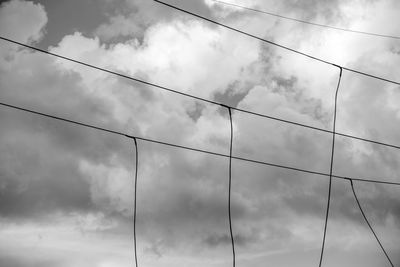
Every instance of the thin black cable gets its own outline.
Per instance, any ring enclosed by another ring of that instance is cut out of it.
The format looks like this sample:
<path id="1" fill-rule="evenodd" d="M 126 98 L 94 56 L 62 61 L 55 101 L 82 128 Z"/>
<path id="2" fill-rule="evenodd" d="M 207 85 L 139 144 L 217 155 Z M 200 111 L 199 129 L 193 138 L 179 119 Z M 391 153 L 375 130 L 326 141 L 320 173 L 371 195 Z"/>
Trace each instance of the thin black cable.
<path id="1" fill-rule="evenodd" d="M 197 152 L 216 156 L 229 158 L 231 156 L 224 154 L 200 149 L 161 141 L 142 137 L 135 136 L 125 133 L 80 122 L 48 114 L 9 104 L 0 102 L 0 106 L 6 107 L 41 116 L 81 126 L 108 133 L 126 137 L 131 139 L 135 138 L 143 141 L 162 145 Z M 236 156 L 232 156 L 232 159 L 238 160 L 246 162 L 289 170 L 316 175 L 328 177 L 331 176 L 327 173 L 326 173 L 293 167 L 262 161 L 246 158 Z M 351 178 L 353 177 L 334 175 L 332 173 L 332 178 L 344 180 L 350 179 L 362 182 L 374 183 L 392 185 L 400 186 L 400 182 L 393 182 L 378 180 L 369 179 Z"/>
<path id="2" fill-rule="evenodd" d="M 158 3 L 169 7 L 174 9 L 201 19 L 228 29 L 242 34 L 247 36 L 258 40 L 284 49 L 304 56 L 320 62 L 334 66 L 338 66 L 335 64 L 330 62 L 313 56 L 296 50 L 280 44 L 262 38 L 243 31 L 238 29 L 216 21 L 202 16 L 200 15 L 189 11 L 167 3 L 157 0 L 152 0 Z"/>
<path id="3" fill-rule="evenodd" d="M 58 54 L 54 53 L 32 46 L 23 43 L 7 38 L 0 36 L 0 39 L 5 41 L 25 47 L 39 52 L 59 58 L 85 66 L 91 68 L 104 72 L 117 76 L 144 84 L 161 89 L 167 91 L 187 97 L 217 105 L 222 105 L 221 103 L 189 94 L 175 90 L 159 85 L 130 76 L 114 71 L 87 63 Z"/>
<path id="4" fill-rule="evenodd" d="M 368 220 L 362 208 L 355 191 L 352 179 L 348 179 L 350 182 L 352 190 L 354 196 L 358 206 L 361 212 L 363 217 L 369 228 L 373 234 L 376 240 L 380 246 L 387 259 L 392 267 L 394 267 L 394 265 L 391 260 L 383 246 L 380 241 L 374 230 Z"/>
<path id="5" fill-rule="evenodd" d="M 365 182 L 374 183 L 390 185 L 400 185 L 400 183 L 394 182 L 383 181 L 379 181 L 371 179 L 367 179 L 353 178 L 348 178 L 351 179 L 355 181 Z M 340 179 L 344 179 L 346 177 L 342 176 L 337 176 L 335 175 L 332 177 Z"/>
<path id="6" fill-rule="evenodd" d="M 395 81 L 384 78 L 353 69 L 345 67 L 340 66 L 337 64 L 311 55 L 280 44 L 262 38 L 257 36 L 227 25 L 205 17 L 200 15 L 178 7 L 158 0 L 152 0 L 158 3 L 193 16 L 209 22 L 223 27 L 236 32 L 240 33 L 244 35 L 258 40 L 281 48 L 292 52 L 309 58 L 329 65 L 342 68 L 344 70 L 356 73 L 391 83 L 398 85 L 400 85 L 400 82 Z"/>
<path id="7" fill-rule="evenodd" d="M 321 252 L 320 256 L 319 267 L 323 266 L 322 265 L 322 262 L 325 245 L 327 229 L 331 197 L 332 178 L 333 168 L 334 158 L 335 142 L 335 138 L 336 134 L 335 133 L 336 127 L 337 105 L 337 100 L 342 74 L 342 68 L 340 68 L 340 70 L 338 82 L 335 94 L 334 110 L 333 127 L 332 143 L 331 154 L 330 164 L 329 179 L 328 196 L 326 212 L 324 227 L 323 238 Z"/>
<path id="8" fill-rule="evenodd" d="M 182 92 L 169 88 L 153 83 L 136 78 L 126 75 L 107 69 L 90 64 L 77 60 L 64 56 L 41 49 L 36 47 L 21 43 L 17 41 L 0 36 L 0 39 L 17 45 L 37 51 L 45 54 L 82 65 L 91 68 L 114 75 L 137 82 L 151 86 L 156 88 L 187 97 L 197 100 L 220 106 L 226 107 L 227 105 L 219 102 L 196 96 Z M 330 133 L 330 131 L 325 129 L 312 126 L 283 119 L 259 113 L 229 106 L 231 109 L 245 113 L 266 118 L 269 119 L 278 121 L 299 126 L 316 130 Z"/>
<path id="9" fill-rule="evenodd" d="M 233 128 L 232 113 L 230 107 L 225 107 L 228 109 L 230 122 L 230 139 L 229 160 L 229 177 L 228 198 L 228 210 L 229 226 L 231 242 L 232 247 L 233 267 L 235 267 L 236 263 L 235 245 L 232 227 L 231 206 L 231 201 L 232 181 L 232 160 L 233 140 Z"/>
<path id="10" fill-rule="evenodd" d="M 131 80 L 173 93 L 208 103 L 225 107 L 229 107 L 222 103 L 199 97 L 185 93 L 169 88 L 139 79 L 135 78 L 119 73 L 99 67 L 86 63 L 63 56 L 58 54 L 53 53 L 28 45 L 6 38 L 0 36 L 0 39 L 9 42 L 43 53 L 59 58 L 92 68 L 101 71 L 114 75 L 122 77 Z M 304 124 L 267 115 L 247 110 L 242 109 L 235 107 L 229 106 L 232 110 L 238 111 L 244 113 L 269 119 L 310 129 L 318 131 L 332 134 L 332 131 L 325 129 Z M 380 145 L 397 149 L 400 149 L 400 146 L 395 145 L 373 140 L 359 137 L 347 134 L 336 132 L 336 135 L 338 135 L 349 138 L 363 141 Z"/>
<path id="11" fill-rule="evenodd" d="M 136 228 L 137 208 L 137 190 L 138 170 L 138 146 L 136 138 L 134 136 L 133 141 L 134 139 L 135 149 L 135 169 L 134 188 L 134 212 L 133 216 L 134 234 L 134 246 L 135 262 L 135 266 L 138 267 L 137 255 L 137 251 L 136 232 Z"/>
<path id="12" fill-rule="evenodd" d="M 248 7 L 241 5 L 226 2 L 218 0 L 210 0 L 212 1 L 226 5 L 233 6 L 239 8 L 256 12 L 276 17 L 284 19 L 302 23 L 310 25 L 322 27 L 337 30 L 367 35 L 379 37 L 389 38 L 396 39 L 400 39 L 400 37 L 399 36 L 387 35 L 369 32 L 364 31 L 354 30 L 329 25 L 316 23 L 290 17 L 285 16 L 270 12 L 253 8 Z"/>
<path id="13" fill-rule="evenodd" d="M 360 71 L 346 67 L 341 67 L 344 69 L 342 70 L 347 70 L 347 71 L 355 73 L 372 78 L 376 79 L 390 83 L 398 85 L 400 85 L 400 82 L 394 81 L 386 78 L 380 77 L 375 75 Z"/>
<path id="14" fill-rule="evenodd" d="M 261 117 L 277 121 L 281 122 L 298 126 L 306 128 L 323 132 L 328 133 L 333 133 L 329 130 L 305 124 L 292 121 L 279 118 L 267 115 L 254 112 L 247 110 L 242 109 L 230 106 L 231 109 L 237 111 L 244 113 Z M 221 103 L 221 105 L 225 106 L 225 105 Z"/>
<path id="15" fill-rule="evenodd" d="M 400 149 L 400 146 L 391 144 L 385 143 L 378 141 L 373 140 L 359 137 L 342 133 L 338 132 L 336 132 L 336 135 L 346 137 L 352 139 L 358 140 L 375 144 L 392 148 L 396 149 Z"/>
<path id="16" fill-rule="evenodd" d="M 128 136 L 124 133 L 113 130 L 84 123 L 56 116 L 40 112 L 25 108 L 1 102 L 0 101 L 0 105 L 6 107 L 26 112 L 49 118 L 66 122 L 73 124 L 79 125 L 85 127 L 100 131 L 118 135 L 123 136 L 131 137 L 132 136 Z"/>

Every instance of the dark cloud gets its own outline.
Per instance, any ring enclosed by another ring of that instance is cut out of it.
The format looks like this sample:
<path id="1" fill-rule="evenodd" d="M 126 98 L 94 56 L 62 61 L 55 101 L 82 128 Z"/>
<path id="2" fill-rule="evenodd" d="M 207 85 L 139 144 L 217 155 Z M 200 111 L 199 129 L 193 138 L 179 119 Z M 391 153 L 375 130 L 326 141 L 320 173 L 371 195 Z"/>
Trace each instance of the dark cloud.
<path id="1" fill-rule="evenodd" d="M 79 170 L 79 159 L 84 158 L 92 162 L 108 164 L 111 156 L 116 155 L 127 168 L 132 168 L 132 150 L 126 142 L 114 136 L 99 133 L 89 129 L 44 118 L 34 115 L 3 109 L 1 110 L 2 124 L 0 146 L 2 151 L 1 156 L 1 212 L 2 216 L 24 217 L 39 217 L 51 212 L 68 212 L 94 209 L 89 182 Z M 14 60 L 7 63 L 21 65 L 20 72 L 15 75 L 3 69 L 1 74 L 10 77 L 1 82 L 3 100 L 13 104 L 20 105 L 50 114 L 114 129 L 120 128 L 110 114 L 111 107 L 99 99 L 95 99 L 84 92 L 79 76 L 74 73 L 62 73 L 54 69 L 54 62 L 49 58 L 22 51 Z M 23 79 L 29 79 L 29 84 L 25 83 Z M 37 63 L 42 68 L 36 68 Z"/>
<path id="2" fill-rule="evenodd" d="M 306 216 L 313 216 L 319 218 L 323 215 L 326 207 L 326 200 L 322 197 L 326 195 L 326 182 L 324 185 L 314 189 L 316 191 L 307 192 L 304 189 L 302 190 L 297 187 L 296 189 L 292 189 L 293 193 L 289 191 L 290 193 L 282 197 L 282 200 L 291 210 L 299 215 Z"/>
<path id="3" fill-rule="evenodd" d="M 214 97 L 216 101 L 232 107 L 236 107 L 243 99 L 247 94 L 253 86 L 253 85 L 248 82 L 244 83 L 238 81 L 234 81 L 236 82 L 231 83 L 224 92 L 217 92 Z"/>
<path id="4" fill-rule="evenodd" d="M 190 118 L 196 122 L 201 117 L 203 109 L 204 109 L 204 105 L 202 103 L 196 102 L 196 103 L 187 109 L 187 114 Z"/>
<path id="5" fill-rule="evenodd" d="M 40 172 L 31 167 L 25 175 L 19 175 L 7 173 L 2 173 L 1 177 L 0 204 L 1 215 L 9 218 L 14 217 L 22 217 L 30 219 L 45 216 L 49 212 L 61 211 L 66 212 L 80 210 L 82 211 L 94 208 L 90 196 L 90 189 L 88 184 L 76 170 L 78 166 L 64 164 L 66 163 L 44 162 L 42 158 L 42 163 L 36 167 L 40 169 L 46 168 L 46 172 Z M 25 161 L 24 156 L 17 153 L 16 155 L 19 161 Z M 8 164 L 7 169 L 13 168 L 12 164 Z M 9 148 L 10 153 L 16 148 Z M 2 170 L 6 167 L 2 165 Z"/>
<path id="6" fill-rule="evenodd" d="M 5 225 L 0 239 L 15 242 L 8 248 L 21 247 L 22 254 L 34 246 L 49 254 L 54 252 L 58 261 L 50 266 L 78 263 L 87 266 L 104 261 L 121 266 L 114 258 L 131 260 L 133 227 L 132 222 L 134 151 L 134 141 L 2 108 L 0 112 L 0 216 Z M 210 35 L 210 42 L 200 43 L 189 24 L 184 32 L 172 30 L 168 37 L 173 41 L 165 42 L 160 39 L 157 43 L 104 45 L 78 34 L 66 38 L 53 50 L 74 54 L 78 58 L 105 64 L 146 79 L 175 84 L 179 90 L 209 97 L 236 106 L 279 117 L 330 129 L 332 123 L 334 87 L 337 77 L 324 77 L 322 68 L 288 60 L 274 48 L 253 46 L 230 35 L 194 25 L 199 34 Z M 229 122 L 226 109 L 205 105 L 126 80 L 66 64 L 23 50 L 8 50 L 1 65 L 0 93 L 5 100 L 40 111 L 138 135 L 224 153 L 229 151 Z M 204 266 L 204 260 L 220 267 L 230 259 L 230 240 L 228 228 L 228 159 L 139 141 L 137 237 L 140 259 L 152 266 Z M 233 160 L 232 185 L 232 215 L 233 231 L 240 258 L 251 266 L 259 266 L 272 261 L 279 267 L 287 262 L 304 266 L 318 258 L 325 214 L 328 178 L 294 171 Z M 328 173 L 332 135 L 234 112 L 234 155 Z M 396 122 L 396 109 L 386 103 L 395 93 L 362 92 L 379 88 L 378 84 L 359 82 L 345 77 L 340 102 L 340 130 L 360 132 L 375 137 L 388 136 L 395 140 L 397 128 L 383 119 L 387 117 Z M 109 43 L 143 38 L 149 26 L 161 22 L 168 25 L 173 20 L 187 21 L 193 19 L 150 1 L 127 1 L 122 5 L 114 1 L 101 2 L 111 20 L 93 32 Z M 396 169 L 399 161 L 396 153 L 338 138 L 335 154 L 335 173 L 359 177 L 383 175 L 396 178 Z M 347 182 L 334 180 L 331 211 L 329 241 L 331 246 L 340 251 L 338 258 L 357 246 L 363 250 L 367 243 L 360 237 L 369 230 L 352 231 L 364 225 Z M 398 244 L 389 237 L 398 231 L 399 206 L 396 190 L 372 185 L 363 186 L 356 186 L 367 214 L 393 250 Z M 340 1 L 301 2 L 291 1 L 287 8 L 310 19 L 319 15 L 336 19 Z M 246 14 L 236 11 L 225 17 L 221 8 L 212 11 L 201 1 L 172 2 L 207 16 L 218 16 L 241 23 Z M 23 266 L 26 262 L 0 255 L 0 264 Z M 191 47 L 185 54 L 178 38 L 183 33 Z M 155 53 L 171 47 L 179 51 L 167 56 Z M 143 58 L 139 69 L 130 58 Z M 127 23 L 132 28 L 117 29 L 120 22 Z M 301 75 L 292 69 L 292 64 L 301 66 Z M 222 41 L 231 44 L 238 42 L 238 46 L 221 46 Z M 66 247 L 76 249 L 64 257 Z M 162 27 L 149 38 L 164 32 Z M 372 110 L 368 113 L 364 112 L 366 105 Z M 48 262 L 36 261 L 45 267 Z M 219 69 L 234 65 L 233 69 Z M 212 53 L 224 50 L 228 53 Z"/>

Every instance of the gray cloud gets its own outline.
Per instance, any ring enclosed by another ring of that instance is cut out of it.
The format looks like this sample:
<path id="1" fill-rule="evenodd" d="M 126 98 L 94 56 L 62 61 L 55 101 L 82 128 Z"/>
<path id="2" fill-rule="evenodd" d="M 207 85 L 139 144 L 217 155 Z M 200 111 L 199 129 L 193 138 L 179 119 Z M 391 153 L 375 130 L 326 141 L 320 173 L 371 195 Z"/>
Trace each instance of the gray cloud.
<path id="1" fill-rule="evenodd" d="M 133 141 L 1 108 L 0 150 L 0 219 L 3 224 L 0 244 L 10 243 L 0 254 L 1 261 L 18 266 L 27 266 L 25 259 L 17 260 L 7 255 L 16 248 L 26 251 L 33 247 L 55 256 L 54 266 L 90 266 L 106 262 L 119 266 L 132 261 L 132 219 L 134 152 Z M 329 129 L 332 123 L 334 87 L 338 75 L 319 66 L 299 61 L 268 47 L 260 47 L 223 31 L 196 23 L 187 23 L 189 19 L 147 1 L 126 2 L 123 6 L 109 1 L 110 22 L 104 22 L 93 35 L 104 33 L 99 42 L 78 33 L 65 37 L 52 51 L 70 54 L 76 58 L 117 69 L 200 96 L 211 97 L 239 107 Z M 229 123 L 226 110 L 193 101 L 125 80 L 64 63 L 23 50 L 18 51 L 4 47 L 1 58 L 0 79 L 1 98 L 13 103 L 53 114 L 139 135 L 225 153 L 229 152 Z M 223 266 L 230 258 L 230 239 L 228 233 L 228 159 L 175 149 L 139 141 L 138 220 L 137 228 L 139 259 L 151 266 L 204 266 L 205 259 L 213 266 Z M 250 266 L 261 266 L 270 260 L 281 266 L 287 261 L 299 260 L 299 266 L 307 266 L 318 257 L 326 205 L 328 178 L 233 160 L 232 206 L 233 228 L 239 259 Z M 308 130 L 234 112 L 234 155 L 324 172 L 329 170 L 331 135 Z M 338 123 L 340 130 L 396 140 L 396 127 L 384 119 L 397 122 L 396 90 L 387 86 L 388 92 L 374 91 L 380 85 L 356 80 L 353 76 L 344 78 L 340 98 Z M 397 152 L 338 138 L 334 173 L 359 177 L 395 177 L 398 161 Z M 329 243 L 340 256 L 357 247 L 368 247 L 363 232 L 353 231 L 363 225 L 347 181 L 339 182 L 335 180 L 329 229 Z M 393 237 L 398 232 L 399 208 L 396 189 L 370 185 L 357 185 L 357 191 L 368 215 L 391 250 L 396 252 L 397 242 Z M 296 12 L 307 11 L 306 18 L 321 14 L 334 17 L 329 11 L 342 2 L 311 1 L 306 3 L 290 2 L 287 8 Z M 197 12 L 217 17 L 202 1 L 180 3 Z M 118 17 L 135 24 L 131 29 L 116 29 Z M 229 18 L 240 23 L 250 18 L 235 12 Z M 138 43 L 119 42 L 121 38 L 138 39 Z M 365 54 L 355 64 L 366 65 Z M 149 26 L 161 21 L 165 23 L 149 30 Z M 106 36 L 106 30 L 115 30 L 115 35 Z M 38 234 L 45 237 L 38 243 Z M 142 43 L 140 35 L 148 39 Z"/>
<path id="2" fill-rule="evenodd" d="M 95 32 L 104 42 L 121 42 L 135 38 L 138 40 L 143 40 L 146 29 L 150 26 L 161 21 L 167 22 L 175 19 L 178 17 L 184 17 L 183 13 L 179 12 L 161 4 L 144 0 L 137 0 L 133 1 L 124 1 L 121 5 L 120 1 L 110 1 L 106 3 L 106 7 L 109 13 L 109 21 L 100 25 Z M 189 0 L 191 1 L 168 1 L 167 3 L 178 6 L 209 17 L 212 17 L 212 11 L 201 1 Z"/>

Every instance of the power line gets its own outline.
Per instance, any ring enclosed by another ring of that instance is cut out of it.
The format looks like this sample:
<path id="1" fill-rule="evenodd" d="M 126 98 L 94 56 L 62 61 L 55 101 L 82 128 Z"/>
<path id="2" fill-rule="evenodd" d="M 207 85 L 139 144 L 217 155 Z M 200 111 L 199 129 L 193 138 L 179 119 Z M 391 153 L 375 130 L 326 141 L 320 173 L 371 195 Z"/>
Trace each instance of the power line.
<path id="1" fill-rule="evenodd" d="M 134 187 L 134 214 L 133 218 L 134 236 L 134 246 L 135 262 L 135 266 L 138 267 L 137 252 L 136 232 L 136 228 L 137 208 L 137 190 L 138 170 L 138 146 L 136 138 L 133 138 L 135 147 L 135 168 Z"/>
<path id="2" fill-rule="evenodd" d="M 306 24 L 321 27 L 348 32 L 367 35 L 371 36 L 389 38 L 396 39 L 400 39 L 400 37 L 399 36 L 387 35 L 369 32 L 363 31 L 355 30 L 344 28 L 317 23 L 307 21 L 278 14 L 266 11 L 248 7 L 245 6 L 218 0 L 211 0 L 211 1 L 222 4 L 232 6 L 243 9 L 260 13 L 276 17 L 283 19 L 289 20 Z"/>
<path id="3" fill-rule="evenodd" d="M 182 92 L 173 89 L 140 79 L 113 71 L 105 68 L 100 67 L 87 63 L 77 60 L 58 54 L 54 53 L 32 46 L 10 39 L 0 36 L 1 40 L 5 41 L 21 46 L 43 53 L 48 55 L 72 62 L 110 74 L 147 85 L 176 94 L 211 104 L 226 107 L 228 106 L 219 102 L 204 98 Z M 245 113 L 257 116 L 290 124 L 311 129 L 329 133 L 331 133 L 331 131 L 325 129 L 312 126 L 275 117 L 247 110 L 229 106 L 233 110 L 239 111 Z"/>
<path id="4" fill-rule="evenodd" d="M 325 129 L 301 123 L 276 117 L 247 110 L 235 107 L 229 106 L 219 102 L 200 97 L 185 93 L 169 88 L 153 83 L 136 78 L 113 71 L 90 64 L 57 54 L 32 46 L 25 44 L 0 36 L 0 40 L 6 41 L 24 47 L 49 55 L 82 65 L 91 68 L 127 79 L 154 87 L 163 90 L 207 103 L 224 107 L 228 107 L 233 110 L 252 115 L 293 125 L 309 129 L 332 134 L 332 131 Z M 341 136 L 362 141 L 384 146 L 397 149 L 400 149 L 400 146 L 369 139 L 343 133 L 337 132 L 334 134 Z"/>
<path id="5" fill-rule="evenodd" d="M 350 182 L 353 194 L 364 219 L 366 222 L 369 228 L 373 234 L 376 240 L 380 246 L 387 259 L 392 267 L 394 267 L 394 266 L 391 260 L 376 234 L 368 220 L 361 206 L 355 191 L 352 179 L 348 179 Z"/>
<path id="6" fill-rule="evenodd" d="M 241 159 L 237 157 L 232 157 L 233 135 L 233 128 L 231 107 L 225 105 L 220 103 L 191 95 L 130 77 L 122 74 L 98 67 L 39 49 L 35 48 L 34 49 L 54 56 L 103 71 L 126 78 L 140 82 L 182 95 L 213 104 L 216 104 L 228 108 L 230 121 L 230 149 L 229 156 L 209 151 L 197 149 L 169 143 L 154 140 L 138 137 L 107 129 L 55 116 L 18 107 L 4 103 L 0 103 L 0 105 L 32 113 L 50 118 L 59 120 L 114 134 L 125 136 L 134 140 L 136 156 L 135 176 L 134 185 L 135 183 L 134 196 L 134 241 L 135 263 L 137 267 L 136 228 L 137 188 L 138 158 L 138 152 L 137 139 L 160 144 L 197 151 L 220 156 L 229 157 L 229 189 L 228 200 L 229 222 L 230 234 L 232 246 L 233 262 L 233 267 L 235 267 L 236 258 L 232 227 L 231 208 L 232 158 Z M 329 174 L 322 174 L 329 177 L 329 189 L 323 240 L 319 266 L 321 267 L 323 256 L 329 212 L 331 193 L 332 177 L 350 180 L 353 193 L 359 208 L 364 218 L 386 256 L 392 267 L 394 266 L 378 238 L 366 217 L 360 204 L 354 189 L 352 178 L 335 176 L 333 174 L 333 166 L 336 130 L 337 97 L 343 69 L 374 78 L 396 84 L 400 85 L 400 83 L 359 71 L 340 66 L 313 56 L 266 40 L 212 20 L 165 3 L 157 0 L 153 0 L 157 2 L 206 20 L 238 32 L 260 40 L 310 58 L 340 68 L 340 74 L 335 95 L 334 114 L 332 137 L 332 145 L 330 165 L 330 170 Z M 295 168 L 263 162 L 263 164 L 272 166 L 273 165 L 288 169 L 294 170 Z M 8 41 L 27 47 L 32 48 L 32 47 L 16 42 L 6 38 L 0 37 L 2 39 Z M 317 172 L 306 170 L 301 170 L 305 172 L 317 174 Z M 356 179 L 362 181 L 372 182 L 372 180 L 368 180 Z M 390 184 L 388 182 L 373 181 L 377 183 L 385 183 Z M 237 110 L 251 114 L 252 112 L 245 111 Z M 248 161 L 255 162 L 254 160 L 242 159 Z M 304 127 L 313 128 L 313 127 L 303 125 Z M 301 125 L 298 122 L 292 124 Z M 400 185 L 400 183 L 390 183 L 395 184 Z"/>
<path id="7" fill-rule="evenodd" d="M 319 267 L 321 267 L 322 263 L 324 250 L 325 246 L 326 236 L 328 221 L 330 206 L 331 197 L 332 177 L 334 158 L 335 143 L 335 139 L 336 133 L 335 135 L 336 127 L 337 105 L 337 101 L 338 93 L 342 76 L 342 68 L 340 68 L 340 70 L 339 77 L 335 94 L 334 111 L 333 125 L 332 144 L 331 152 L 330 165 L 329 177 L 328 196 L 326 212 L 326 216 L 325 219 L 323 236 L 322 247 L 320 256 Z"/>
<path id="8" fill-rule="evenodd" d="M 126 133 L 92 125 L 48 114 L 17 106 L 1 102 L 0 101 L 0 106 L 2 106 L 29 113 L 38 115 L 44 117 L 66 122 L 77 125 L 111 134 L 122 136 L 132 139 L 141 140 L 146 142 L 158 144 L 171 147 L 202 153 L 222 157 L 229 158 L 229 155 L 201 149 L 180 145 L 147 138 L 135 136 Z M 241 157 L 236 156 L 232 156 L 232 159 L 262 165 L 284 169 L 305 173 L 322 176 L 329 177 L 330 175 L 326 173 L 315 171 L 294 167 L 283 165 L 262 161 Z M 336 175 L 332 174 L 332 178 L 343 180 L 351 179 L 355 181 L 380 184 L 393 185 L 400 186 L 400 182 L 393 182 L 382 180 L 366 179 L 356 178 L 345 176 Z"/>
<path id="9" fill-rule="evenodd" d="M 317 61 L 337 67 L 338 67 L 338 65 L 322 59 L 313 56 L 296 50 L 280 44 L 267 40 L 257 36 L 251 34 L 238 29 L 216 21 L 191 12 L 173 5 L 157 0 L 152 0 L 154 1 L 174 9 L 188 14 L 193 16 L 207 21 L 212 23 L 223 27 L 228 29 L 242 34 L 247 36 L 258 40 L 284 49 L 301 55 Z"/>
<path id="10" fill-rule="evenodd" d="M 294 49 L 262 38 L 252 34 L 243 31 L 214 20 L 205 17 L 200 15 L 178 7 L 158 0 L 152 0 L 161 4 L 182 12 L 193 16 L 228 29 L 242 34 L 249 37 L 256 39 L 262 42 L 270 44 L 292 52 L 326 64 L 336 67 L 341 68 L 348 71 L 373 78 L 391 83 L 398 85 L 400 85 L 400 82 L 381 77 L 371 74 L 360 71 L 350 68 L 341 66 L 332 62 L 314 56 Z"/>
<path id="11" fill-rule="evenodd" d="M 235 246 L 232 227 L 231 209 L 231 205 L 232 177 L 232 159 L 233 139 L 233 129 L 232 114 L 231 110 L 228 106 L 227 108 L 229 113 L 230 127 L 230 139 L 229 160 L 229 176 L 228 197 L 228 212 L 229 226 L 231 242 L 232 250 L 233 263 L 233 267 L 235 267 L 236 263 Z"/>
<path id="12" fill-rule="evenodd" d="M 231 143 L 229 155 L 188 147 L 146 138 L 133 136 L 125 133 L 80 122 L 32 110 L 0 102 L 1 106 L 18 110 L 48 118 L 65 122 L 99 131 L 126 137 L 133 139 L 135 143 L 136 155 L 135 182 L 134 216 L 134 238 L 135 262 L 137 267 L 136 233 L 136 209 L 137 187 L 138 158 L 138 153 L 137 140 L 142 140 L 148 142 L 169 146 L 202 153 L 209 154 L 216 156 L 226 157 L 230 158 L 230 180 L 231 178 L 231 159 L 239 160 L 254 163 L 285 169 L 322 176 L 328 176 L 332 178 L 345 180 L 383 184 L 400 186 L 400 183 L 366 179 L 352 178 L 313 171 L 297 168 L 255 160 L 232 156 L 232 143 Z M 364 218 L 367 222 L 370 228 L 371 228 L 364 214 L 363 213 Z M 231 132 L 231 140 L 233 140 L 233 132 Z M 233 129 L 231 123 L 231 131 Z M 363 212 L 359 205 L 362 214 Z M 373 231 L 376 238 L 377 237 Z M 231 236 L 233 238 L 232 233 Z"/>
<path id="13" fill-rule="evenodd" d="M 198 100 L 225 107 L 228 107 L 221 103 L 181 92 L 149 82 L 135 78 L 103 68 L 73 59 L 28 45 L 0 36 L 0 39 L 12 43 L 37 51 L 56 57 L 95 69 L 114 75 L 138 82 L 164 90 Z M 229 107 L 233 110 L 278 121 L 303 127 L 308 128 L 327 133 L 333 133 L 328 130 L 307 125 L 266 115 L 246 110 L 233 107 Z M 256 160 L 242 158 L 240 157 L 231 157 L 234 159 L 281 168 L 291 169 L 291 170 L 326 176 L 327 174 L 285 166 L 277 164 L 269 163 Z M 400 149 L 400 146 L 395 145 L 358 137 L 352 135 L 340 133 L 335 134 L 341 136 L 390 147 L 393 148 Z M 398 185 L 394 182 L 380 181 L 368 179 L 362 179 L 352 178 L 355 180 L 374 183 L 383 183 L 385 184 Z M 68 122 L 75 123 L 67 119 L 57 118 L 54 116 L 28 110 L 23 108 L 18 108 L 22 110 L 44 116 L 62 120 Z M 164 145 L 174 146 L 180 148 L 188 149 L 188 148 L 159 141 L 146 139 L 142 138 L 142 140 L 157 143 Z M 94 128 L 98 130 L 131 137 L 125 134 L 94 126 L 90 126 L 90 128 Z M 189 150 L 227 157 L 227 155 L 191 148 Z M 333 175 L 334 178 L 344 179 L 348 177 L 338 176 Z M 2 103 L 3 106 L 7 106 L 17 108 L 17 107 Z M 87 126 L 89 125 L 84 125 L 78 122 L 74 122 L 83 126 Z"/>
<path id="14" fill-rule="evenodd" d="M 388 147 L 396 149 L 400 149 L 400 146 L 395 145 L 373 140 L 359 137 L 351 135 L 345 134 L 338 132 L 336 132 L 336 135 L 346 137 L 352 139 L 358 140 L 371 143 Z"/>

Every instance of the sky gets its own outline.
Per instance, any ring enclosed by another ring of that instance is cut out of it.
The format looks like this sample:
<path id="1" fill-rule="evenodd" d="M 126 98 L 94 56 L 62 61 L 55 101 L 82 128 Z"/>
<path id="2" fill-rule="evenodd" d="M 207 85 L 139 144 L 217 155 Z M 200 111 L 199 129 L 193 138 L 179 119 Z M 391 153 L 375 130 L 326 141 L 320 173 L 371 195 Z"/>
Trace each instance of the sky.
<path id="1" fill-rule="evenodd" d="M 235 107 L 329 130 L 333 127 L 335 89 L 339 78 L 339 69 L 281 49 L 147 0 L 107 0 L 33 1 L 12 0 L 0 2 L 0 36 L 179 91 Z M 99 267 L 134 266 L 133 219 L 135 148 L 133 140 L 0 106 L 0 266 L 21 267 Z M 0 39 L 0 101 L 6 103 L 146 138 L 228 154 L 230 147 L 230 125 L 228 109 L 172 93 L 11 44 Z M 218 267 L 233 266 L 228 219 L 229 159 L 138 140 L 137 230 L 137 254 L 139 266 L 156 267 L 210 266 Z M 310 267 L 318 265 L 321 249 L 328 192 L 329 177 L 305 173 L 236 160 L 232 160 L 231 213 L 236 252 L 236 266 Z M 247 32 L 334 63 L 397 81 L 400 73 L 400 40 L 339 31 L 306 25 L 228 6 L 208 0 L 168 0 L 173 4 Z M 233 155 L 251 159 L 329 174 L 332 134 L 233 111 Z M 400 128 L 400 86 L 344 70 L 338 95 L 336 128 L 338 132 L 397 145 Z M 351 29 L 400 36 L 400 2 L 395 0 L 266 0 L 228 0 L 235 3 L 313 22 Z M 349 181 L 333 179 L 331 201 L 323 266 L 373 267 L 390 265 L 364 220 L 353 195 Z M 333 174 L 355 178 L 399 182 L 400 151 L 392 148 L 336 136 Z M 395 266 L 400 266 L 400 187 L 355 181 L 354 186 L 365 213 Z"/>

